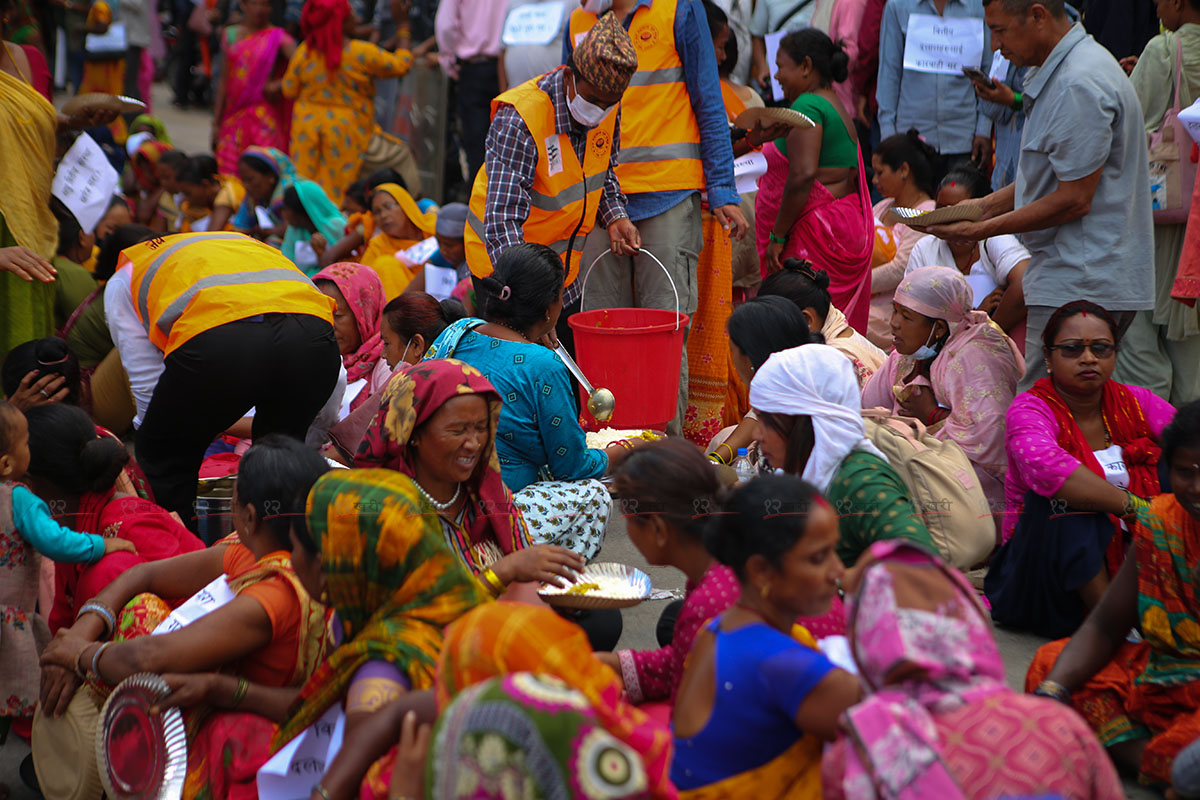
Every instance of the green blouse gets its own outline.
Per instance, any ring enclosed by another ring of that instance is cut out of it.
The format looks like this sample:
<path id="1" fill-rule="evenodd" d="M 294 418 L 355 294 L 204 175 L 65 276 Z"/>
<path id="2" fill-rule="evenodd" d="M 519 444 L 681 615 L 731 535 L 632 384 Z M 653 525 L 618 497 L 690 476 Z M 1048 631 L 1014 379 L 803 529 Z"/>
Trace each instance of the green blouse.
<path id="1" fill-rule="evenodd" d="M 869 546 L 877 541 L 899 538 L 909 539 L 936 553 L 937 549 L 926 526 L 911 500 L 903 480 L 890 465 L 874 454 L 856 450 L 850 453 L 840 464 L 829 487 L 828 498 L 839 516 L 840 539 L 838 546 L 838 555 L 847 567 L 852 566 Z"/>
<path id="2" fill-rule="evenodd" d="M 858 148 L 839 112 L 827 98 L 813 93 L 806 93 L 799 96 L 791 105 L 792 109 L 805 115 L 821 126 L 823 133 L 818 168 L 854 168 L 858 166 Z M 787 156 L 786 138 L 781 138 L 774 141 L 780 152 Z"/>

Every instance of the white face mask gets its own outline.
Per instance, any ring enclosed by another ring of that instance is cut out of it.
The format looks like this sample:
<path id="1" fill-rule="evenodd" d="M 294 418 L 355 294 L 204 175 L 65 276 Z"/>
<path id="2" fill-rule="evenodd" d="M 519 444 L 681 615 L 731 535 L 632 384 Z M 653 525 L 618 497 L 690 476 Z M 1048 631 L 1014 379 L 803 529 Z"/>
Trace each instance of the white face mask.
<path id="1" fill-rule="evenodd" d="M 581 125 L 588 128 L 593 128 L 599 125 L 612 111 L 615 105 L 607 108 L 599 107 L 583 98 L 575 89 L 573 96 L 569 95 L 567 99 L 568 109 L 572 117 Z"/>
<path id="2" fill-rule="evenodd" d="M 601 16 L 612 8 L 613 0 L 583 0 L 582 5 L 583 10 L 589 13 L 595 14 L 597 16 Z"/>

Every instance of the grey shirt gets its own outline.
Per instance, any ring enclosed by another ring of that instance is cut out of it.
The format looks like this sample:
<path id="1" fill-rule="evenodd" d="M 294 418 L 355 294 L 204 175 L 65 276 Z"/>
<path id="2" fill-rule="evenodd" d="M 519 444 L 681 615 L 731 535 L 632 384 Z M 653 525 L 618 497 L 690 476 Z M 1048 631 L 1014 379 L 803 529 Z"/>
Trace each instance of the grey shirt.
<path id="1" fill-rule="evenodd" d="M 1140 105 L 1133 86 L 1112 55 L 1076 23 L 1039 67 L 1027 70 L 1024 83 L 1025 120 L 1015 186 L 1015 204 L 1018 208 L 1054 192 L 1060 181 L 1080 180 L 1103 167 L 1088 215 L 1065 224 L 1022 234 L 1023 241 L 1032 256 L 1024 281 L 1026 304 L 1055 307 L 1074 299 L 1087 299 L 1115 311 L 1152 309 L 1154 305 L 1153 228 L 1149 190 L 1148 153 Z"/>

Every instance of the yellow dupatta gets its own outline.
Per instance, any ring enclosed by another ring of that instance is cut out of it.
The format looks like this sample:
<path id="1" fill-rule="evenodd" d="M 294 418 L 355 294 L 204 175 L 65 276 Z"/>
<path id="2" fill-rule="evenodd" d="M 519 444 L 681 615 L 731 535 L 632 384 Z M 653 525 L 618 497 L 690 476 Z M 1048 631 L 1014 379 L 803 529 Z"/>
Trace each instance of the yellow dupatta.
<path id="1" fill-rule="evenodd" d="M 0 70 L 0 154 L 0 185 L 5 188 L 0 194 L 0 214 L 15 240 L 49 261 L 56 253 L 58 226 L 49 206 L 54 169 L 53 162 L 56 150 L 57 110 L 28 83 Z"/>

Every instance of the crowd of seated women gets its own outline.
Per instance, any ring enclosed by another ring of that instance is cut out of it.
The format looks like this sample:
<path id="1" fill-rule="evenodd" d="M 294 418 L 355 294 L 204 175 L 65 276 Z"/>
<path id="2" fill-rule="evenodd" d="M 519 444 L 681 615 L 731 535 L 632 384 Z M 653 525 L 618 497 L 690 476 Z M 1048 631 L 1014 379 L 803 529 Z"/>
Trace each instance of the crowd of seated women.
<path id="1" fill-rule="evenodd" d="M 0 405 L 0 539 L 13 578 L 0 595 L 5 610 L 0 697 L 14 697 L 5 719 L 33 737 L 34 765 L 46 796 L 91 796 L 96 713 L 116 685 L 137 672 L 161 673 L 171 689 L 158 708 L 182 707 L 189 737 L 185 798 L 254 797 L 258 772 L 273 755 L 334 712 L 345 716 L 344 746 L 326 763 L 312 800 L 361 797 L 1028 797 L 1119 798 L 1118 767 L 1154 785 L 1187 784 L 1173 769 L 1200 734 L 1200 610 L 1193 582 L 1200 553 L 1200 403 L 1176 409 L 1147 390 L 1111 381 L 1121 332 L 1106 309 L 1083 301 L 1062 306 L 1046 326 L 1042 354 L 1022 353 L 1010 334 L 1021 324 L 1019 242 L 984 242 L 981 250 L 915 237 L 888 301 L 886 349 L 849 324 L 820 265 L 791 257 L 728 317 L 731 361 L 748 389 L 749 413 L 702 449 L 682 439 L 588 448 L 569 371 L 550 347 L 562 308 L 564 268 L 551 248 L 525 243 L 503 251 L 491 276 L 473 282 L 469 306 L 392 286 L 412 279 L 414 265 L 371 263 L 372 243 L 389 257 L 442 227 L 394 182 L 372 187 L 370 231 L 344 222 L 341 240 L 302 182 L 283 185 L 288 164 L 268 152 L 249 154 L 238 167 L 247 193 L 280 214 L 262 235 L 319 251 L 308 270 L 331 304 L 343 375 L 305 442 L 271 435 L 249 442 L 250 419 L 235 424 L 234 533 L 206 548 L 179 518 L 159 507 L 118 434 L 126 431 L 146 391 L 135 363 L 120 406 L 106 388 L 121 335 L 96 278 L 59 333 L 12 350 L 0 371 L 8 401 Z M 620 613 L 554 611 L 537 596 L 540 584 L 569 581 L 599 554 L 617 509 L 631 541 L 648 564 L 676 569 L 686 589 L 659 621 L 657 650 L 623 649 Z M 992 509 L 997 545 L 973 583 L 953 566 L 913 478 L 922 464 L 877 443 L 877 420 L 902 421 L 970 463 L 957 478 Z M 906 137 L 884 149 L 879 175 L 907 205 L 918 181 L 929 202 L 954 203 L 978 190 L 968 170 L 935 182 L 919 163 L 922 150 Z M 1022 695 L 1007 687 L 992 624 L 1060 638 L 1039 650 Z M 114 280 L 120 249 L 147 240 L 150 229 L 116 224 L 98 253 L 96 274 Z M 229 602 L 177 630 L 171 616 L 187 598 L 223 583 Z M 227 193 L 186 163 L 178 176 L 192 206 Z M 93 243 L 64 225 L 63 270 L 85 258 Z M 728 466 L 743 447 L 761 475 L 731 487 Z M 1049 376 L 1018 395 L 1026 358 L 1042 357 Z M 364 248 L 362 263 L 328 259 L 329 248 Z"/>

